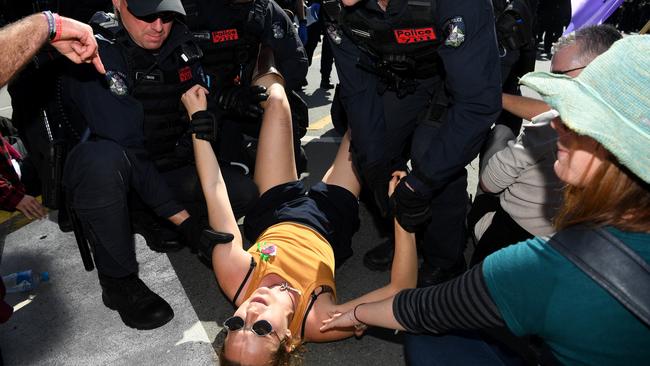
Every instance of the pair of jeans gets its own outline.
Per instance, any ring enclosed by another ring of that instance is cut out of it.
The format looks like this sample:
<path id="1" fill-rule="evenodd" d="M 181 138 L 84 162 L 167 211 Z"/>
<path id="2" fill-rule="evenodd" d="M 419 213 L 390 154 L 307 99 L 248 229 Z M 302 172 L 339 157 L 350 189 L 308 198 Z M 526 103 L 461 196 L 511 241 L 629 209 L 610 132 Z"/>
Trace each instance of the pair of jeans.
<path id="1" fill-rule="evenodd" d="M 465 365 L 487 365 L 514 366 L 525 365 L 524 361 L 511 351 L 499 344 L 483 337 L 477 331 L 457 331 L 443 335 L 419 335 L 407 334 L 404 345 L 406 359 L 408 366 L 433 366 L 438 365 L 442 366 Z"/>

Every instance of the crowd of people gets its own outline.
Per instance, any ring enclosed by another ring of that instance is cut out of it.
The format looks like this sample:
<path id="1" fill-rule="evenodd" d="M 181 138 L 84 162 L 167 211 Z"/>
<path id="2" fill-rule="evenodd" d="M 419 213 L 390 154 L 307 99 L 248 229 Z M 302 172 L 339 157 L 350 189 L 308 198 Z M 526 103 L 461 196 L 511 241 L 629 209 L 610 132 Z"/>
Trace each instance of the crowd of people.
<path id="1" fill-rule="evenodd" d="M 174 318 L 174 309 L 140 279 L 132 235 L 141 233 L 152 250 L 169 253 L 188 246 L 210 269 L 235 311 L 222 322 L 227 333 L 219 355 L 221 365 L 299 365 L 301 344 L 362 336 L 368 325 L 407 331 L 404 348 L 408 365 L 639 364 L 650 358 L 650 266 L 650 96 L 650 35 L 623 36 L 610 25 L 587 26 L 560 38 L 570 19 L 570 2 L 463 0 L 454 1 L 354 0 L 312 2 L 308 8 L 301 2 L 206 0 L 116 0 L 88 3 L 88 24 L 45 9 L 0 28 L 0 86 L 9 83 L 16 127 L 30 154 L 27 160 L 0 136 L 2 204 L 31 218 L 45 217 L 46 209 L 34 198 L 41 187 L 44 205 L 59 210 L 59 227 L 74 232 L 87 270 L 96 267 L 104 306 L 118 312 L 125 325 L 137 329 L 157 329 Z M 322 35 L 321 88 L 331 89 L 332 58 L 338 74 L 331 119 L 342 137 L 336 157 L 321 182 L 308 189 L 299 178 L 307 163 L 299 142 L 308 124 L 307 106 L 299 93 Z M 362 191 L 390 239 L 364 255 L 364 263 L 374 269 L 390 269 L 389 284 L 339 305 L 335 270 L 352 255 L 351 240 L 361 224 L 358 215 Z M 480 183 L 473 203 L 467 193 L 467 164 L 480 156 Z M 551 60 L 551 72 L 533 72 L 539 44 Z M 537 91 L 544 101 L 521 96 L 520 84 Z M 0 300 L 0 321 L 6 321 L 12 310 Z M 468 238 L 476 244 L 470 261 L 464 257 Z M 37 82 L 42 92 L 31 93 Z"/>

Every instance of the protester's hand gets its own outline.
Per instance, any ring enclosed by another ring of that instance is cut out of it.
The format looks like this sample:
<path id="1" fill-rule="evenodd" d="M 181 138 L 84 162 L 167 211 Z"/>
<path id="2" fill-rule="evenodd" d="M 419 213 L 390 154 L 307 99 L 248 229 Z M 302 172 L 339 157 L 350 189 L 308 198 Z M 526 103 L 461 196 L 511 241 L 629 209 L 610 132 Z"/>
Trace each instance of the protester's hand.
<path id="1" fill-rule="evenodd" d="M 206 95 L 209 94 L 208 90 L 202 86 L 197 84 L 192 87 L 188 90 L 181 96 L 181 100 L 183 104 L 187 111 L 189 117 L 191 118 L 193 114 L 199 111 L 207 109 L 207 99 Z"/>
<path id="2" fill-rule="evenodd" d="M 16 209 L 23 213 L 27 218 L 32 219 L 41 219 L 45 217 L 47 213 L 46 209 L 32 196 L 28 195 L 24 195 L 23 199 L 16 205 Z"/>
<path id="3" fill-rule="evenodd" d="M 343 313 L 337 312 L 330 314 L 330 318 L 322 321 L 323 326 L 319 327 L 321 332 L 325 332 L 332 329 L 345 329 L 354 328 L 354 332 L 356 336 L 360 336 L 364 333 L 368 326 L 358 321 L 357 321 L 354 315 L 354 309 L 348 311 Z"/>
<path id="4" fill-rule="evenodd" d="M 397 185 L 399 184 L 400 180 L 407 176 L 407 173 L 404 171 L 394 171 L 391 175 L 391 180 L 389 181 L 388 190 L 388 197 L 392 196 L 394 192 Z"/>
<path id="5" fill-rule="evenodd" d="M 91 27 L 88 25 L 69 18 L 59 16 L 60 22 L 56 25 L 60 28 L 57 31 L 57 36 L 54 40 L 50 42 L 52 46 L 56 48 L 60 53 L 76 63 L 92 63 L 100 74 L 105 74 L 105 69 L 98 53 L 98 46 Z"/>
<path id="6" fill-rule="evenodd" d="M 232 86 L 224 88 L 217 93 L 216 99 L 219 106 L 227 111 L 233 111 L 239 115 L 254 118 L 260 118 L 264 112 L 260 104 L 268 99 L 267 89 L 264 86 L 254 85 L 249 87 L 239 86 Z"/>

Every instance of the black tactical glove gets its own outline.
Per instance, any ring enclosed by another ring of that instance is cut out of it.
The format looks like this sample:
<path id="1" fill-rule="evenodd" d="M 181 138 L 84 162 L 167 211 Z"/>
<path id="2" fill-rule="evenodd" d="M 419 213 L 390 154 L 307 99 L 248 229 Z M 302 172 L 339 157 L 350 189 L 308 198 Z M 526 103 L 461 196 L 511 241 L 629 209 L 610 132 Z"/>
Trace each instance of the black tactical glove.
<path id="1" fill-rule="evenodd" d="M 412 233 L 416 231 L 419 226 L 428 222 L 432 215 L 430 206 L 431 204 L 431 195 L 418 193 L 407 186 L 408 176 L 401 180 L 390 199 L 394 214 L 397 220 L 405 230 Z"/>
<path id="2" fill-rule="evenodd" d="M 180 224 L 178 228 L 183 238 L 183 243 L 189 248 L 192 253 L 196 253 L 197 249 L 199 245 L 200 235 L 203 228 L 199 219 L 195 216 L 191 216 Z"/>
<path id="3" fill-rule="evenodd" d="M 190 131 L 194 134 L 196 134 L 196 138 L 211 141 L 217 141 L 218 125 L 218 118 L 211 112 L 204 110 L 196 112 L 191 116 L 190 127 Z"/>
<path id="4" fill-rule="evenodd" d="M 214 231 L 210 229 L 204 229 L 200 237 L 197 255 L 202 262 L 209 265 L 211 268 L 212 258 L 212 252 L 215 246 L 219 244 L 228 243 L 232 242 L 235 239 L 233 234 Z"/>
<path id="5" fill-rule="evenodd" d="M 268 96 L 266 88 L 262 86 L 254 85 L 249 87 L 239 86 L 232 86 L 226 87 L 218 91 L 216 97 L 217 105 L 227 111 L 231 111 L 237 113 L 238 115 L 257 119 L 261 117 L 264 111 L 260 105 L 260 103 L 267 100 Z"/>

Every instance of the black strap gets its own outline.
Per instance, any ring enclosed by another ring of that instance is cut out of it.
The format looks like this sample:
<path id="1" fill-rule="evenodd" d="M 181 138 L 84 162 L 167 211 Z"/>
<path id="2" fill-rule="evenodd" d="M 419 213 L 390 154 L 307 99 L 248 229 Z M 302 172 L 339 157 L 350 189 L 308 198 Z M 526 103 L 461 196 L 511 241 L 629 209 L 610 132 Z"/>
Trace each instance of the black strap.
<path id="1" fill-rule="evenodd" d="M 650 326 L 650 265 L 626 245 L 608 232 L 601 228 L 590 228 L 580 225 L 562 231 L 552 237 L 549 244 L 557 250 L 606 290 L 626 308 L 640 319 L 645 325 Z"/>
<path id="2" fill-rule="evenodd" d="M 329 293 L 333 292 L 331 288 L 328 286 L 323 286 L 322 285 L 321 290 L 317 295 L 314 290 L 310 296 L 310 303 L 309 303 L 304 315 L 303 318 L 301 326 L 301 339 L 304 339 L 305 327 L 308 315 L 312 308 L 315 302 L 319 296 L 325 293 Z"/>
<path id="3" fill-rule="evenodd" d="M 253 257 L 251 255 L 251 260 L 249 269 L 244 279 L 240 285 L 233 298 L 232 302 L 234 305 L 248 279 L 256 266 L 256 263 Z"/>

